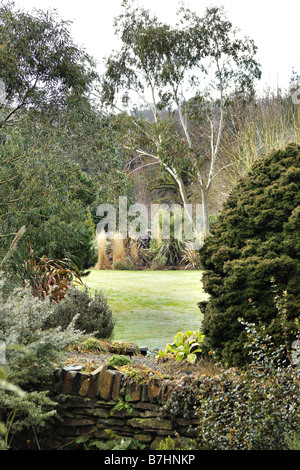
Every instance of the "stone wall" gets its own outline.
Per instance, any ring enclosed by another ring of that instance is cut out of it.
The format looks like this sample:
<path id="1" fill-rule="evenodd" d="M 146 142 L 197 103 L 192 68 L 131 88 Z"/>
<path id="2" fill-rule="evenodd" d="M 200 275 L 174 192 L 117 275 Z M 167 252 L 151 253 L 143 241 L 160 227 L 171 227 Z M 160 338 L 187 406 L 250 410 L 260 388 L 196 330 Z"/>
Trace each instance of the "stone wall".
<path id="1" fill-rule="evenodd" d="M 174 437 L 178 434 L 182 437 L 190 438 L 194 437 L 195 429 L 198 423 L 196 418 L 191 414 L 189 418 L 177 417 L 174 422 L 165 413 L 162 408 L 174 387 L 174 381 L 170 379 L 155 379 L 140 384 L 132 382 L 118 370 L 105 365 L 89 374 L 67 367 L 60 372 L 56 386 L 56 393 L 60 398 L 59 415 L 63 418 L 55 427 L 52 440 L 52 448 L 59 448 L 75 441 L 78 436 L 88 436 L 99 439 L 109 439 L 109 434 L 107 430 L 114 431 L 118 436 L 134 438 L 144 444 L 146 449 L 155 449 L 159 441 L 169 436 Z"/>

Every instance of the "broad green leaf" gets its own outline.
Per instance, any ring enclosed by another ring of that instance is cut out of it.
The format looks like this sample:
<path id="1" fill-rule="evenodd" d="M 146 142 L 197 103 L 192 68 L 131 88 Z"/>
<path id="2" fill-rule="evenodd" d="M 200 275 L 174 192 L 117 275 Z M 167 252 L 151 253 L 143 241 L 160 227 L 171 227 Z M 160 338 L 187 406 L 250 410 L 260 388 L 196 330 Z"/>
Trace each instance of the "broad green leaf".
<path id="1" fill-rule="evenodd" d="M 183 344 L 184 338 L 184 334 L 182 332 L 178 332 L 175 336 L 173 340 L 174 343 L 178 346 L 182 344 Z"/>
<path id="2" fill-rule="evenodd" d="M 180 362 L 182 361 L 185 355 L 183 352 L 179 352 L 176 356 L 177 361 Z"/>
<path id="3" fill-rule="evenodd" d="M 195 363 L 197 358 L 196 354 L 192 353 L 188 354 L 187 358 L 188 362 L 192 363 L 193 364 Z"/>

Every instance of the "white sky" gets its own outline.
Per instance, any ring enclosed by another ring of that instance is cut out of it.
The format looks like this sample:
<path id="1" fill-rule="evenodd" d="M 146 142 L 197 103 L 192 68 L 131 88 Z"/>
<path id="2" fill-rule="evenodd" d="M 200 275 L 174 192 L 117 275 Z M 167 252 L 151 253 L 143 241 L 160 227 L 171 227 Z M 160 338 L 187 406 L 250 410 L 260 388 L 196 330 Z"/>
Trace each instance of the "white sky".
<path id="1" fill-rule="evenodd" d="M 300 72 L 299 32 L 300 6 L 299 0 L 286 0 L 282 1 L 268 0 L 187 0 L 183 3 L 201 14 L 208 5 L 224 5 L 229 20 L 246 35 L 253 39 L 258 47 L 258 58 L 262 66 L 262 72 L 261 87 L 266 86 L 276 87 L 277 83 L 283 88 L 287 86 L 293 69 Z M 86 52 L 100 63 L 104 56 L 108 56 L 113 48 L 117 49 L 117 44 L 113 29 L 113 18 L 120 13 L 121 0 L 15 0 L 16 5 L 29 11 L 33 8 L 46 9 L 56 9 L 62 18 L 73 22 L 71 29 L 72 35 L 77 44 L 85 47 Z M 141 5 L 153 11 L 159 18 L 172 22 L 174 19 L 178 4 L 176 0 L 138 0 Z"/>

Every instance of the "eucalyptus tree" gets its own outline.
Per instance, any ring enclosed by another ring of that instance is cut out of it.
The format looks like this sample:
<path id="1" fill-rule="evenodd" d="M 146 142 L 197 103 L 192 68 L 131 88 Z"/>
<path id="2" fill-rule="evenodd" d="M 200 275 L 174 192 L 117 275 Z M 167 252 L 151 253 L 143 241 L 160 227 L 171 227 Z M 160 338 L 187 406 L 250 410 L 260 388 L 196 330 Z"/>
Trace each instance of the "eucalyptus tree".
<path id="1" fill-rule="evenodd" d="M 133 104 L 136 108 L 141 103 L 152 110 L 152 122 L 136 118 L 132 113 L 130 117 L 131 127 L 128 143 L 137 154 L 160 164 L 162 168 L 170 174 L 176 183 L 185 208 L 189 202 L 183 176 L 188 173 L 190 181 L 196 182 L 200 188 L 202 199 L 204 232 L 209 232 L 208 195 L 213 181 L 216 175 L 216 165 L 224 123 L 224 115 L 228 97 L 234 88 L 251 91 L 255 79 L 260 77 L 259 65 L 255 59 L 256 47 L 251 39 L 239 37 L 231 22 L 227 18 L 222 8 L 213 7 L 207 8 L 203 17 L 183 7 L 178 12 L 178 23 L 174 26 L 162 22 L 147 10 L 138 6 L 130 0 L 123 0 L 123 13 L 115 19 L 115 31 L 121 41 L 121 48 L 106 59 L 106 71 L 102 79 L 102 101 L 118 110 L 123 110 Z M 209 153 L 204 141 L 207 137 L 205 129 L 200 140 L 193 131 L 195 124 L 201 125 L 204 119 L 209 122 Z M 175 110 L 179 118 L 179 129 L 174 117 Z"/>
<path id="2" fill-rule="evenodd" d="M 69 96 L 73 94 L 80 95 L 88 93 L 97 77 L 94 61 L 82 48 L 76 45 L 70 35 L 70 23 L 59 18 L 55 11 L 49 11 L 35 10 L 34 13 L 29 13 L 16 7 L 14 2 L 1 0 L 0 5 L 0 80 L 5 89 L 5 100 L 1 100 L 0 107 L 0 125 L 11 124 L 21 116 L 20 112 L 24 109 L 32 108 L 41 109 L 51 106 L 58 112 L 64 107 Z"/>

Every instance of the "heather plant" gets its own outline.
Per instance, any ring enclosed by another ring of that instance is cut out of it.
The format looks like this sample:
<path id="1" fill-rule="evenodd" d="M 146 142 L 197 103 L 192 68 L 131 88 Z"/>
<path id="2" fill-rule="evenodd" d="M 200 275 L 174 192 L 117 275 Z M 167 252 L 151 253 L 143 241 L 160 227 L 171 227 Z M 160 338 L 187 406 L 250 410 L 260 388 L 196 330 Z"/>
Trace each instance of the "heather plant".
<path id="1" fill-rule="evenodd" d="M 108 305 L 107 300 L 102 293 L 97 291 L 92 295 L 85 285 L 83 289 L 71 288 L 67 293 L 64 299 L 57 303 L 54 309 L 54 313 L 47 319 L 46 323 L 47 327 L 60 326 L 63 330 L 67 329 L 70 322 L 74 322 L 76 329 L 98 338 L 109 338 L 112 336 L 115 323 L 111 310 Z"/>

